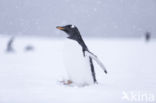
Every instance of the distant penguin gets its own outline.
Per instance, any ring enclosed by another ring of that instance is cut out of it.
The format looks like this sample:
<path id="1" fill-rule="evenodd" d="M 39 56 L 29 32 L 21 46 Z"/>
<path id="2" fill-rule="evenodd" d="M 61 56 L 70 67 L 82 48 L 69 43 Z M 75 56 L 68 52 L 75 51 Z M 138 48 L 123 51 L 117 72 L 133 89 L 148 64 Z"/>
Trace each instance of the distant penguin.
<path id="1" fill-rule="evenodd" d="M 34 49 L 35 48 L 31 45 L 27 45 L 25 48 L 25 51 L 29 52 L 27 51 L 33 51 Z"/>
<path id="2" fill-rule="evenodd" d="M 92 53 L 89 50 L 81 36 L 81 35 L 77 27 L 73 25 L 68 25 L 64 26 L 57 26 L 56 28 L 65 32 L 68 36 L 67 38 L 72 40 L 68 40 L 68 41 L 65 46 L 65 49 L 67 49 L 63 51 L 65 55 L 65 64 L 67 72 L 68 78 L 68 80 L 67 81 L 63 81 L 63 83 L 67 85 L 74 84 L 82 86 L 97 83 L 94 67 L 93 60 L 95 60 L 97 64 L 99 64 L 102 69 L 103 69 L 106 74 L 107 72 L 107 71 L 101 61 Z"/>
<path id="3" fill-rule="evenodd" d="M 13 46 L 14 38 L 15 37 L 11 37 L 8 42 L 7 45 L 6 52 L 14 52 Z"/>
<path id="4" fill-rule="evenodd" d="M 151 38 L 151 33 L 150 32 L 146 32 L 145 34 L 145 38 L 146 42 L 149 42 Z"/>

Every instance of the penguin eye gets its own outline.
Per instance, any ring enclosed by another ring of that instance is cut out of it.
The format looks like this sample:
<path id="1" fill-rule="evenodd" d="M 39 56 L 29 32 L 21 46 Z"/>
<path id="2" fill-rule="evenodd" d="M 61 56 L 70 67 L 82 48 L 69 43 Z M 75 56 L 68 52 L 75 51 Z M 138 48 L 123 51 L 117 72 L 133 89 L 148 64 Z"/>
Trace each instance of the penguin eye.
<path id="1" fill-rule="evenodd" d="M 73 26 L 72 24 L 70 28 L 75 28 L 74 24 Z"/>

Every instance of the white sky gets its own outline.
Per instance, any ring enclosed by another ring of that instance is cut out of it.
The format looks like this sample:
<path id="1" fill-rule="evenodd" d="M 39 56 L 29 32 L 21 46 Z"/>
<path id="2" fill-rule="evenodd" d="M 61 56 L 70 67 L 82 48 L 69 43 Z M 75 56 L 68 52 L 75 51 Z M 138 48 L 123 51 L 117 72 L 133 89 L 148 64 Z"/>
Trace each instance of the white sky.
<path id="1" fill-rule="evenodd" d="M 156 20 L 155 22 L 156 14 L 156 0 L 0 0 L 0 34 L 24 35 L 37 35 L 54 36 L 61 37 L 62 35 L 60 31 L 56 30 L 56 26 L 60 25 L 71 24 L 78 26 L 82 35 L 87 36 L 93 36 L 116 37 L 139 37 L 144 35 L 148 31 L 154 36 L 156 36 Z"/>

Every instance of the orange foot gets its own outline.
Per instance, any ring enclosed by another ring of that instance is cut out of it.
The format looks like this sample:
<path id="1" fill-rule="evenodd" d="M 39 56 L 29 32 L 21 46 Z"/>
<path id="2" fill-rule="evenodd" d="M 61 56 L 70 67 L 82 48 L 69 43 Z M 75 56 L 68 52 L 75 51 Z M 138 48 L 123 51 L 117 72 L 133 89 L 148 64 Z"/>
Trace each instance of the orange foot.
<path id="1" fill-rule="evenodd" d="M 71 80 L 66 80 L 68 81 L 63 84 L 68 85 L 69 85 L 73 83 Z"/>
<path id="2" fill-rule="evenodd" d="M 73 83 L 71 80 L 63 81 L 65 80 L 61 81 L 61 83 L 63 83 L 65 85 L 69 85 Z"/>

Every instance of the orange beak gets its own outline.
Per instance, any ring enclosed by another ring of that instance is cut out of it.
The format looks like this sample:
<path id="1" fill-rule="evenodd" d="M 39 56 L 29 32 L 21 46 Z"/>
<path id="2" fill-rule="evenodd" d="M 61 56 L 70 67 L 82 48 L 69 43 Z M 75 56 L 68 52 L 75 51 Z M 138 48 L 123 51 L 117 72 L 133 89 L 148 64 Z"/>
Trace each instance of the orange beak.
<path id="1" fill-rule="evenodd" d="M 55 27 L 60 30 L 64 30 L 64 28 L 59 26 Z"/>

